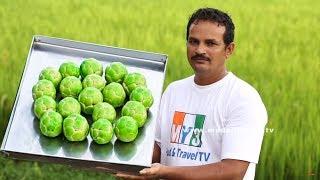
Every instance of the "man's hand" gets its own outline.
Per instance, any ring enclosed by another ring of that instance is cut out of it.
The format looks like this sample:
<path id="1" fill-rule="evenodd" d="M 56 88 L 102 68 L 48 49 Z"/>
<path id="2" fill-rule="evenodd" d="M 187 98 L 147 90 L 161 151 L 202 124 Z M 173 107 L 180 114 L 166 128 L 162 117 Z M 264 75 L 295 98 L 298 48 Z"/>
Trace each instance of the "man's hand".
<path id="1" fill-rule="evenodd" d="M 116 174 L 117 180 L 119 177 L 119 179 L 134 180 L 139 180 L 154 179 L 151 177 L 142 176 L 136 175 L 131 175 L 123 173 L 118 173 Z"/>
<path id="2" fill-rule="evenodd" d="M 117 172 L 116 177 L 127 179 L 134 179 L 138 180 L 149 179 L 156 179 L 160 178 L 164 171 L 167 166 L 162 165 L 158 163 L 153 163 L 150 168 L 147 168 L 143 169 L 138 173 L 140 173 L 139 177 L 138 175 L 130 175 L 123 173 L 118 173 Z"/>
<path id="3" fill-rule="evenodd" d="M 169 168 L 168 167 L 159 163 L 155 163 L 153 164 L 152 164 L 150 168 L 146 168 L 140 171 L 139 173 L 142 175 L 147 176 L 151 176 L 160 177 L 164 172 L 165 168 Z"/>

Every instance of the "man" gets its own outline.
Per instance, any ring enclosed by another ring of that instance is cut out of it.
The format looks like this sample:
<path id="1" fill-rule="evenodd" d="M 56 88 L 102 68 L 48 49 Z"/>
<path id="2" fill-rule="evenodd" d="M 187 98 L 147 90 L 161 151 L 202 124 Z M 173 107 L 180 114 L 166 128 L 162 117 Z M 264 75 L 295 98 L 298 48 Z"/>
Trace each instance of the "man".
<path id="1" fill-rule="evenodd" d="M 235 48 L 234 39 L 234 25 L 230 17 L 225 13 L 219 10 L 210 8 L 198 9 L 190 18 L 187 27 L 187 55 L 189 62 L 195 73 L 193 76 L 171 83 L 164 92 L 161 100 L 153 157 L 153 162 L 161 162 L 153 164 L 151 168 L 147 168 L 140 171 L 144 178 L 183 179 L 254 179 L 255 166 L 258 162 L 264 131 L 267 120 L 267 115 L 265 107 L 258 93 L 250 85 L 236 77 L 233 73 L 227 71 L 226 61 L 232 54 Z M 118 174 L 117 176 L 134 179 L 139 177 Z"/>

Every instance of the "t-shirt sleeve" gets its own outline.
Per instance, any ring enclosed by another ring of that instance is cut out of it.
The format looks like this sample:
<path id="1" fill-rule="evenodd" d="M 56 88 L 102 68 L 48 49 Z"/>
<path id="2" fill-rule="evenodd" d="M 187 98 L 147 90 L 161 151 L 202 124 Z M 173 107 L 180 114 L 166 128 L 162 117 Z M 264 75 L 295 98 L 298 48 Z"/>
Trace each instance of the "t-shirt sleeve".
<path id="1" fill-rule="evenodd" d="M 258 163 L 259 156 L 264 133 L 265 126 L 267 122 L 267 113 L 264 105 L 259 95 L 256 91 L 252 92 L 243 93 L 236 97 L 231 99 L 227 112 L 225 124 L 225 132 L 223 133 L 222 140 L 221 159 L 234 159 L 246 161 L 254 163 Z"/>

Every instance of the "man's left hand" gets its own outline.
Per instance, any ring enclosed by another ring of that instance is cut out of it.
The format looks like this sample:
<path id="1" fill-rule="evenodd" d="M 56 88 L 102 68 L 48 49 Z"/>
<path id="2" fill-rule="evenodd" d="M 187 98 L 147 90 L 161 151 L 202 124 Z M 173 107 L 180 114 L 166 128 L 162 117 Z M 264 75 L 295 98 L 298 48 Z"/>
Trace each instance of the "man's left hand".
<path id="1" fill-rule="evenodd" d="M 164 169 L 168 166 L 161 165 L 163 164 L 155 163 L 153 164 L 152 164 L 150 168 L 148 168 L 142 169 L 139 173 L 142 175 L 140 176 L 130 175 L 121 173 L 117 173 L 116 176 L 120 178 L 129 179 L 148 179 L 157 179 L 161 177 L 162 174 L 163 176 Z"/>

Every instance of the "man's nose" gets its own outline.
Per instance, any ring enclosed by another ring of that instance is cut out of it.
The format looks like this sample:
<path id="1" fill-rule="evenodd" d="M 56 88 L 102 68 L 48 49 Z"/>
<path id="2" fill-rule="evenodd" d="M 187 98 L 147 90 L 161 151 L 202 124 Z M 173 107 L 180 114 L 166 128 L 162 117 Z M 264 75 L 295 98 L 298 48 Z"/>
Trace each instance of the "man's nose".
<path id="1" fill-rule="evenodd" d="M 205 46 L 201 43 L 197 46 L 196 51 L 196 53 L 199 54 L 205 54 L 206 50 L 205 52 Z"/>

